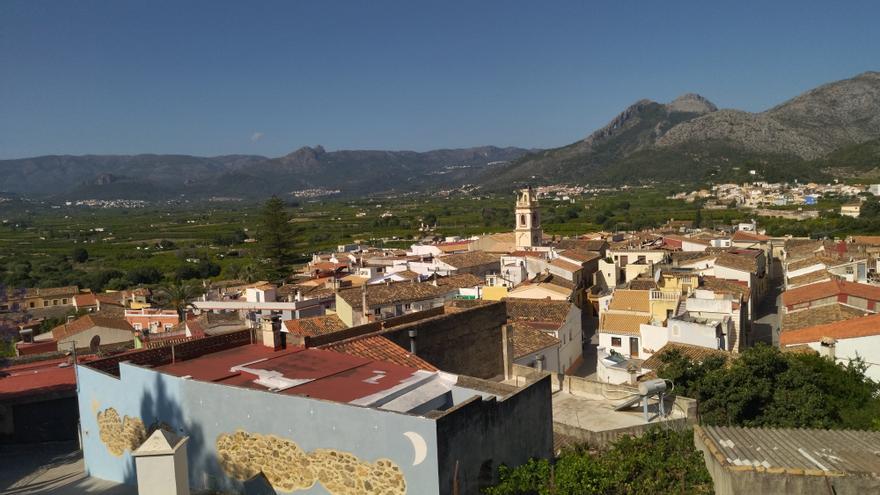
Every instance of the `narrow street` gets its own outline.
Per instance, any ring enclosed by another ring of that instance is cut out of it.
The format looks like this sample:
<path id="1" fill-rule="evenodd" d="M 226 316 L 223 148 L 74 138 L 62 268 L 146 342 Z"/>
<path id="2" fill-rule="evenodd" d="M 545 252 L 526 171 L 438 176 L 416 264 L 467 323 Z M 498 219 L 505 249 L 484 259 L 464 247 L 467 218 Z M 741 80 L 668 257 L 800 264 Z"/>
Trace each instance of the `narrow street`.
<path id="1" fill-rule="evenodd" d="M 751 328 L 750 343 L 764 342 L 770 345 L 779 346 L 779 333 L 781 324 L 779 310 L 781 303 L 783 281 L 781 261 L 773 258 L 770 268 L 770 286 L 762 304 L 756 309 Z"/>

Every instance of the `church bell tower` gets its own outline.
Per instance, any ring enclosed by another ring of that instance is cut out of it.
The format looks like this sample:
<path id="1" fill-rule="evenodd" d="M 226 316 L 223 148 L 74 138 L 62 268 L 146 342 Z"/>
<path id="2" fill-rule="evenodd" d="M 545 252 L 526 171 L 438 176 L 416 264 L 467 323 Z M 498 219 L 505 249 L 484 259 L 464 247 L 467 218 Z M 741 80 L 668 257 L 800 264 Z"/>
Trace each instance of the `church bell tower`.
<path id="1" fill-rule="evenodd" d="M 531 187 L 518 191 L 515 212 L 515 218 L 516 224 L 515 231 L 516 249 L 527 249 L 541 246 L 542 238 L 542 233 L 540 219 L 536 196 Z"/>

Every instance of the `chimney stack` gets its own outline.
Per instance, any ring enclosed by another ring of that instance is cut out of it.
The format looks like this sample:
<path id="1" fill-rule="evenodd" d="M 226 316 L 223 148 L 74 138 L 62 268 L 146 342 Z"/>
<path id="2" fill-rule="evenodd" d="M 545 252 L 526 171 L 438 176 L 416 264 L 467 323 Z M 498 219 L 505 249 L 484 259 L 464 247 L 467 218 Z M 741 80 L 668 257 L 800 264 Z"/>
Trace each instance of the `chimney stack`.
<path id="1" fill-rule="evenodd" d="M 410 352 L 413 356 L 417 354 L 417 348 L 416 339 L 418 334 L 418 330 L 414 329 L 408 330 L 408 334 L 410 341 Z"/>

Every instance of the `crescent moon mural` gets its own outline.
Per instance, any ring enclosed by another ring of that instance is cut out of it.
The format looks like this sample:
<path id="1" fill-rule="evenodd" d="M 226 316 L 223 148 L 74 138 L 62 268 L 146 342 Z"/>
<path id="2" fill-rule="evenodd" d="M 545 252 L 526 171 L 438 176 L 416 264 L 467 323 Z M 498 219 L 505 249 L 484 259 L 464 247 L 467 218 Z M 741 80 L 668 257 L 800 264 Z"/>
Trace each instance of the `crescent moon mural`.
<path id="1" fill-rule="evenodd" d="M 411 441 L 414 451 L 414 455 L 413 466 L 417 466 L 423 462 L 427 455 L 427 446 L 423 437 L 419 434 L 415 432 L 410 431 L 403 434 Z"/>

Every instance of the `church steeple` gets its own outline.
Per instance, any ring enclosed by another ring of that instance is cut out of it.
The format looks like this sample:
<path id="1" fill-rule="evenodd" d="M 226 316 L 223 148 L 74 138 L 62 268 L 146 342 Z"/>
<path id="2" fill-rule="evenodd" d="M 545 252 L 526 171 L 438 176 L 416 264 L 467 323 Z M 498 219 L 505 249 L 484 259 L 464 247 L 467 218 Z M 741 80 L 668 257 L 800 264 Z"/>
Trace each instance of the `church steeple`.
<path id="1" fill-rule="evenodd" d="M 515 212 L 515 219 L 516 223 L 515 232 L 516 245 L 518 249 L 540 247 L 542 240 L 542 233 L 540 219 L 540 214 L 537 203 L 537 197 L 531 187 L 518 191 Z"/>

